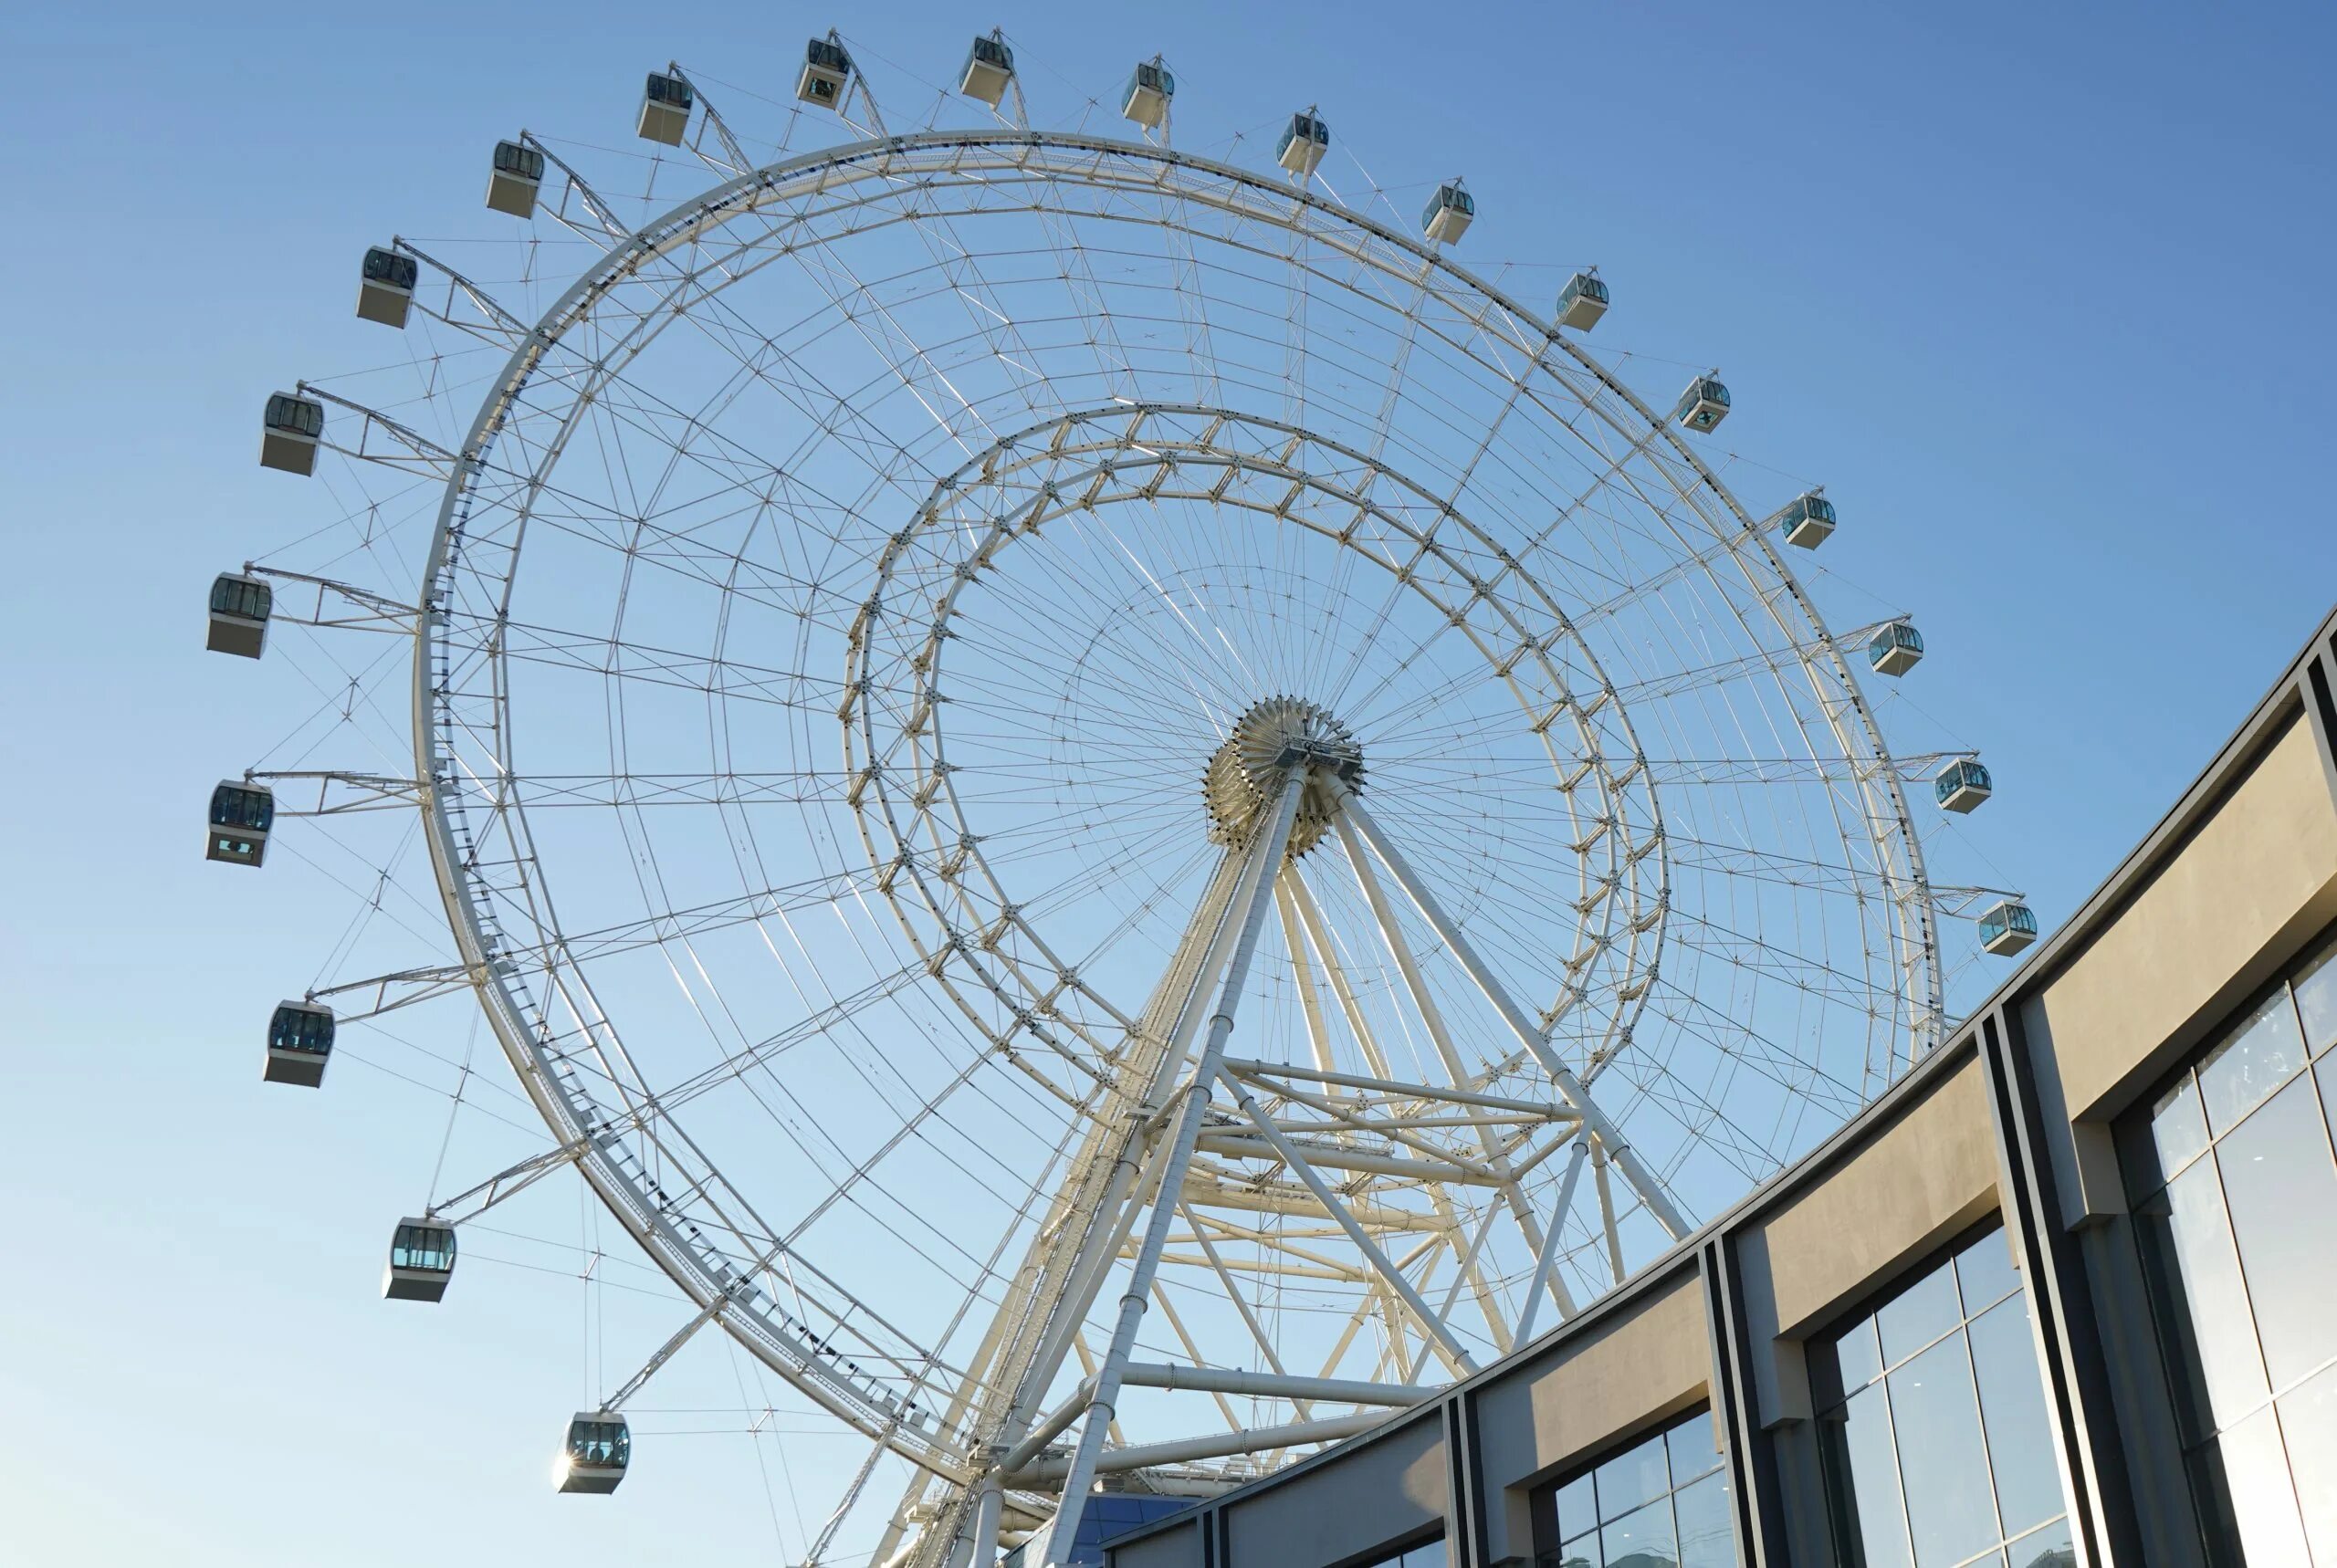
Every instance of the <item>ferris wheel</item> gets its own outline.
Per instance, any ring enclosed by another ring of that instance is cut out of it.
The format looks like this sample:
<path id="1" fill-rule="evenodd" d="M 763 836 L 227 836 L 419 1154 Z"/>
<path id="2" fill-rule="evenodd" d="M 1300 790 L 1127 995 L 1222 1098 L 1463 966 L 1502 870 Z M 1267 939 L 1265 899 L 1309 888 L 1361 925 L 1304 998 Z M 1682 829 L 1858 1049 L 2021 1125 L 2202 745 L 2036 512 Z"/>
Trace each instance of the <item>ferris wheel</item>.
<path id="1" fill-rule="evenodd" d="M 329 656 L 341 703 L 213 797 L 206 853 L 256 868 L 272 841 L 383 813 L 412 825 L 452 943 L 387 972 L 328 979 L 275 1011 L 266 1076 L 316 1087 L 345 1030 L 435 998 L 472 998 L 550 1134 L 540 1152 L 398 1222 L 384 1293 L 436 1301 L 455 1271 L 458 1228 L 544 1176 L 572 1168 L 689 1303 L 671 1337 L 567 1428 L 562 1488 L 611 1491 L 634 1458 L 625 1404 L 693 1333 L 717 1327 L 867 1446 L 813 1557 L 869 1490 L 877 1563 L 1066 1562 L 1089 1491 L 1205 1496 L 1381 1420 L 1578 1310 L 1845 1119 L 1944 1036 L 1948 975 L 1972 947 L 2017 952 L 2037 929 L 2017 894 L 1931 881 L 1924 840 L 1992 788 L 1972 753 L 1892 754 L 1867 695 L 1923 654 L 1904 617 L 1831 630 L 1787 559 L 1837 527 L 1818 488 L 1743 504 L 1709 441 L 1731 403 L 1717 371 L 1652 403 L 1585 339 L 1614 303 L 1595 269 L 1525 300 L 1458 262 L 1478 201 L 1460 178 L 1438 181 L 1416 221 L 1360 172 L 1334 184 L 1330 123 L 1315 106 L 1281 121 L 1267 157 L 1172 148 L 1176 76 L 1156 57 L 1075 125 L 1035 128 L 1005 37 L 979 37 L 914 131 L 889 129 L 845 38 L 810 41 L 784 103 L 670 66 L 648 77 L 634 129 L 655 151 L 597 189 L 555 142 L 523 132 L 493 151 L 487 205 L 517 223 L 468 247 L 399 239 L 365 255 L 358 310 L 414 349 L 392 372 L 299 383 L 266 403 L 262 464 L 328 483 L 324 526 L 213 587 L 210 647 L 247 657 Z M 767 157 L 714 108 L 717 91 L 774 120 Z"/>

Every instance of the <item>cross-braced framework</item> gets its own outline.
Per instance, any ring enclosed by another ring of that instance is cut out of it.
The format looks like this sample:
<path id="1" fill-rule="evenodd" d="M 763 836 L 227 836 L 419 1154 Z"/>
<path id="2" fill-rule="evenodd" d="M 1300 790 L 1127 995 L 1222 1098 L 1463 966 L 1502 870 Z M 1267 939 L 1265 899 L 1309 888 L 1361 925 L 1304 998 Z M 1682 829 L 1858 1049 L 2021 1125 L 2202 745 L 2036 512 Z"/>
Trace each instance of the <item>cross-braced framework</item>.
<path id="1" fill-rule="evenodd" d="M 476 995 L 550 1144 L 426 1214 L 450 1227 L 571 1166 L 692 1303 L 675 1333 L 601 1404 L 613 1414 L 701 1327 L 716 1323 L 870 1448 L 820 1544 L 895 1455 L 908 1477 L 876 1535 L 876 1561 L 963 1565 L 1019 1542 L 1060 1563 L 1090 1487 L 1205 1494 L 1367 1427 L 1572 1312 L 1844 1119 L 1942 1034 L 1942 916 L 1976 916 L 1986 890 L 1933 888 L 1905 788 L 1961 754 L 1892 757 L 1860 687 L 1871 627 L 1832 633 L 1779 550 L 1778 513 L 1748 511 L 1686 436 L 1571 333 L 1327 180 L 1319 116 L 1300 116 L 1315 152 L 1265 172 L 1168 148 L 1166 109 L 1140 139 L 1029 128 L 1008 53 L 972 56 L 1007 72 L 995 123 L 886 135 L 865 79 L 836 37 L 812 47 L 802 94 L 838 105 L 841 143 L 759 162 L 678 66 L 654 79 L 642 134 L 690 126 L 675 171 L 714 182 L 676 204 L 599 194 L 554 148 L 524 134 L 497 166 L 541 175 L 535 235 L 591 257 L 530 321 L 485 281 L 510 242 L 462 270 L 408 242 L 417 389 L 402 398 L 304 382 L 347 513 L 299 561 L 250 566 L 311 649 L 411 636 L 409 765 L 382 689 L 395 657 L 340 657 L 290 765 L 249 772 L 304 829 L 391 810 L 417 821 L 456 949 L 309 990 L 347 1026 L 445 996 Z M 327 768 L 308 754 L 369 726 L 384 747 Z"/>

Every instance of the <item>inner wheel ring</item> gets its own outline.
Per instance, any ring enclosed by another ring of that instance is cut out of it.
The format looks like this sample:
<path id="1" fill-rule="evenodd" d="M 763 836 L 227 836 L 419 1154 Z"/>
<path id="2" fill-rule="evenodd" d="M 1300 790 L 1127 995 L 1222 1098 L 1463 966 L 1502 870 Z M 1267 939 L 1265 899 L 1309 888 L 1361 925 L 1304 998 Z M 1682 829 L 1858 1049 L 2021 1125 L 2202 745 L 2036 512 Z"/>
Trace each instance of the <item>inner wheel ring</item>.
<path id="1" fill-rule="evenodd" d="M 853 623 L 843 717 L 850 796 L 877 884 L 943 989 L 1010 1053 L 1037 1039 L 1078 1063 L 1110 1056 L 1110 1040 L 1075 1041 L 1064 998 L 1074 991 L 1113 1016 L 1132 1016 L 1141 998 L 1114 992 L 1062 930 L 1049 931 L 1048 890 L 1017 882 L 1016 852 L 992 852 L 1002 824 L 988 820 L 962 738 L 995 716 L 954 683 L 989 595 L 1036 550 L 1123 506 L 1186 505 L 1302 536 L 1322 559 L 1344 561 L 1435 628 L 1435 643 L 1506 692 L 1515 737 L 1537 749 L 1571 825 L 1564 896 L 1578 915 L 1563 985 L 1535 1001 L 1597 1060 L 1628 1040 L 1659 962 L 1667 902 L 1661 810 L 1623 703 L 1552 595 L 1483 528 L 1384 463 L 1290 424 L 1207 407 L 1148 405 L 1086 410 L 1008 436 L 937 485 L 912 525 L 893 537 Z M 1065 735 L 1054 768 L 1080 767 L 1084 747 L 1133 748 L 1117 768 L 1151 767 L 1165 779 L 1202 779 L 1199 800 L 1186 793 L 1194 851 L 1240 836 L 1255 804 L 1252 768 L 1232 762 L 1245 721 L 1257 732 L 1318 715 L 1346 787 L 1363 787 L 1363 757 L 1376 737 L 1331 716 L 1332 691 L 1192 693 L 1211 727 L 1209 746 L 1146 752 L 1144 734 L 1192 715 L 1115 712 Z M 1143 608 L 1202 636 L 1179 598 L 1200 594 L 1191 580 L 1145 571 Z M 1333 788 L 1326 778 L 1309 790 L 1293 850 L 1314 849 L 1333 822 Z M 1347 678 L 1348 691 L 1381 691 L 1400 671 Z M 1482 880 L 1451 899 L 1461 915 L 1494 891 Z M 1057 570 L 1056 591 L 1074 598 L 1090 587 Z M 1074 617 L 1068 605 L 1043 632 L 1059 636 Z M 1088 540 L 1081 564 L 1107 553 Z"/>

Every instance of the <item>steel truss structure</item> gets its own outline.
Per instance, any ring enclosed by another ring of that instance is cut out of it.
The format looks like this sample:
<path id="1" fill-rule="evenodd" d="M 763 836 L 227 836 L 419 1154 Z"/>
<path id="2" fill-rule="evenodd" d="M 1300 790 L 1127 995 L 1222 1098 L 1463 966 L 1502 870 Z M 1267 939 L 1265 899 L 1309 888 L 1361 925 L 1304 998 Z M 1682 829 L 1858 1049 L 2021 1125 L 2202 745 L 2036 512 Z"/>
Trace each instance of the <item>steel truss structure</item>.
<path id="1" fill-rule="evenodd" d="M 1970 919 L 1987 890 L 1933 888 L 1905 786 L 1960 753 L 1893 758 L 1860 685 L 1862 629 L 1832 634 L 1759 511 L 1580 339 L 1313 171 L 1295 178 L 1117 136 L 1031 129 L 1016 86 L 995 124 L 888 134 L 856 72 L 832 145 L 758 163 L 705 95 L 680 169 L 713 184 L 637 222 L 539 139 L 550 180 L 534 225 L 592 257 L 532 319 L 413 243 L 424 389 L 380 406 L 325 385 L 326 448 L 390 496 L 351 511 L 364 548 L 246 568 L 278 585 L 278 618 L 326 637 L 411 637 L 409 767 L 253 768 L 288 819 L 415 812 L 456 952 L 311 990 L 354 1023 L 447 995 L 475 995 L 550 1145 L 427 1212 L 451 1224 L 571 1166 L 691 1303 L 691 1316 L 603 1406 L 616 1410 L 699 1329 L 715 1324 L 870 1448 L 819 1544 L 896 1457 L 907 1479 L 876 1532 L 875 1562 L 962 1568 L 1017 1542 L 1060 1563 L 1092 1487 L 1207 1494 L 1370 1425 L 1565 1316 L 1827 1131 L 1940 1040 L 1946 1016 L 1942 914 Z M 398 580 L 397 515 L 419 545 L 420 570 Z"/>

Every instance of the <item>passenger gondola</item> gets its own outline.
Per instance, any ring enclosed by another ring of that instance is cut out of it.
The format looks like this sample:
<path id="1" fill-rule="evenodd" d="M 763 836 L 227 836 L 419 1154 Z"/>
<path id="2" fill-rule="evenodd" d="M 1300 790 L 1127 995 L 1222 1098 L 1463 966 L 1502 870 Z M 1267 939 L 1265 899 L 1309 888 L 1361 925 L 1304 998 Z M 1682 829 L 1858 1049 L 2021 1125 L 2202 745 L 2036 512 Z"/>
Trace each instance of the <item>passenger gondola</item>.
<path id="1" fill-rule="evenodd" d="M 1609 303 L 1609 289 L 1593 268 L 1574 275 L 1561 290 L 1557 302 L 1556 318 L 1559 325 L 1586 331 L 1595 326 L 1606 312 Z"/>
<path id="2" fill-rule="evenodd" d="M 1868 655 L 1871 667 L 1875 673 L 1896 678 L 1916 665 L 1924 655 L 1924 640 L 1912 624 L 1903 621 L 1891 623 L 1877 631 L 1868 643 Z"/>
<path id="3" fill-rule="evenodd" d="M 612 1411 L 577 1412 L 569 1424 L 558 1468 L 558 1490 L 564 1493 L 606 1494 L 613 1492 L 625 1475 L 630 1461 L 630 1433 L 623 1415 Z"/>
<path id="4" fill-rule="evenodd" d="M 266 582 L 254 577 L 225 572 L 215 578 L 211 589 L 205 649 L 256 659 L 262 655 L 272 606 L 272 591 Z"/>
<path id="5" fill-rule="evenodd" d="M 384 1299 L 441 1301 L 455 1268 L 457 1248 L 454 1226 L 427 1217 L 403 1218 L 395 1228 L 383 1281 Z"/>
<path id="6" fill-rule="evenodd" d="M 1305 178 L 1312 177 L 1331 143 L 1328 124 L 1311 108 L 1294 116 L 1281 136 L 1276 148 L 1276 161 L 1284 170 Z"/>
<path id="7" fill-rule="evenodd" d="M 323 407 L 320 402 L 299 394 L 278 392 L 270 395 L 264 408 L 261 462 L 264 466 L 305 476 L 313 476 L 324 421 Z"/>
<path id="8" fill-rule="evenodd" d="M 547 164 L 541 150 L 518 141 L 498 141 L 494 152 L 487 205 L 491 209 L 522 219 L 532 217 Z"/>
<path id="9" fill-rule="evenodd" d="M 1174 75 L 1165 65 L 1161 57 L 1156 56 L 1152 60 L 1137 65 L 1123 93 L 1123 117 L 1148 130 L 1158 130 L 1168 116 L 1176 89 Z"/>
<path id="10" fill-rule="evenodd" d="M 637 120 L 637 136 L 668 146 L 679 146 L 685 135 L 695 99 L 694 90 L 690 83 L 680 77 L 659 73 L 648 74 Z"/>
<path id="11" fill-rule="evenodd" d="M 797 86 L 797 97 L 801 100 L 831 109 L 838 108 L 844 94 L 854 68 L 848 54 L 833 32 L 825 38 L 809 39 Z"/>
<path id="12" fill-rule="evenodd" d="M 335 1033 L 335 1017 L 331 1007 L 317 1002 L 287 1000 L 277 1006 L 269 1024 L 264 1081 L 313 1088 L 320 1087 L 331 1052 Z"/>
<path id="13" fill-rule="evenodd" d="M 274 812 L 273 792 L 267 787 L 225 779 L 215 788 L 210 805 L 206 858 L 212 861 L 258 867 L 262 862 Z"/>
<path id="14" fill-rule="evenodd" d="M 1474 221 L 1475 206 L 1472 195 L 1466 190 L 1462 181 L 1457 178 L 1441 185 L 1422 211 L 1421 225 L 1425 237 L 1433 244 L 1456 244 Z"/>
<path id="15" fill-rule="evenodd" d="M 1710 433 L 1726 417 L 1731 406 L 1730 391 L 1718 380 L 1716 371 L 1694 379 L 1682 394 L 1674 411 L 1674 418 L 1686 428 L 1702 433 Z"/>
<path id="16" fill-rule="evenodd" d="M 1818 490 L 1813 490 L 1797 498 L 1786 508 L 1780 519 L 1782 534 L 1788 544 L 1806 549 L 1815 549 L 1833 532 L 1837 522 L 1835 507 Z"/>
<path id="17" fill-rule="evenodd" d="M 413 256 L 395 250 L 376 246 L 368 249 L 363 259 L 357 314 L 361 319 L 403 329 L 406 324 L 418 277 L 418 265 Z"/>
<path id="18" fill-rule="evenodd" d="M 1012 52 L 1000 30 L 994 29 L 990 35 L 974 37 L 961 74 L 959 92 L 982 101 L 994 110 L 999 107 L 1013 78 L 1015 68 Z"/>

